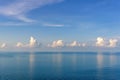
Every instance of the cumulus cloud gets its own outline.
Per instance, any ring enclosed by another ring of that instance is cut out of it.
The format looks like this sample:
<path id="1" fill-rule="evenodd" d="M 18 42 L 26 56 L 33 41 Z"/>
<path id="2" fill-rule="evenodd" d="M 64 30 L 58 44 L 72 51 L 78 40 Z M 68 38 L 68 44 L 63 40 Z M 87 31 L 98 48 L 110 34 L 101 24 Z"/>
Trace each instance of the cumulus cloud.
<path id="1" fill-rule="evenodd" d="M 63 40 L 56 40 L 58 41 L 53 41 L 52 44 L 48 44 L 48 47 L 58 48 L 59 47 L 63 47 L 64 45 L 64 44 Z"/>
<path id="2" fill-rule="evenodd" d="M 19 41 L 16 45 L 16 47 L 20 47 L 18 48 L 23 47 L 30 48 L 39 47 L 40 45 L 35 38 L 31 36 L 29 40 L 29 43 L 28 44 L 24 44 L 20 42 Z"/>
<path id="3" fill-rule="evenodd" d="M 24 47 L 25 45 L 23 43 L 19 42 L 16 44 L 16 47 Z"/>
<path id="4" fill-rule="evenodd" d="M 78 42 L 76 41 L 75 41 L 74 41 L 68 45 L 71 47 L 78 47 L 82 45 Z"/>
<path id="5" fill-rule="evenodd" d="M 105 46 L 105 41 L 102 37 L 98 37 L 97 39 L 96 46 L 101 47 Z"/>
<path id="6" fill-rule="evenodd" d="M 98 37 L 97 39 L 96 46 L 101 47 L 116 47 L 117 45 L 118 40 L 116 39 L 109 39 L 105 41 L 102 37 Z"/>
<path id="7" fill-rule="evenodd" d="M 85 47 L 86 45 L 86 43 L 82 43 L 82 47 Z"/>
<path id="8" fill-rule="evenodd" d="M 69 47 L 67 48 L 74 47 L 85 47 L 87 45 L 84 43 L 80 43 L 76 41 L 74 41 L 70 43 L 67 44 L 67 41 L 66 43 L 62 40 L 56 40 L 58 41 L 53 41 L 52 44 L 48 44 L 48 47 L 56 48 L 67 47 L 65 48 Z"/>
<path id="9" fill-rule="evenodd" d="M 82 43 L 75 41 L 74 41 L 66 46 L 71 47 L 86 47 L 86 43 Z"/>
<path id="10" fill-rule="evenodd" d="M 6 48 L 7 47 L 6 43 L 3 43 L 1 46 L 1 48 Z"/>
<path id="11" fill-rule="evenodd" d="M 32 10 L 38 8 L 39 8 L 46 5 L 54 3 L 57 3 L 62 1 L 64 0 L 15 0 L 15 1 L 8 4 L 9 5 L 0 6 L 0 14 L 6 16 L 10 16 L 10 17 L 18 19 L 25 22 L 33 22 L 36 21 L 29 18 L 26 17 L 26 14 Z"/>
<path id="12" fill-rule="evenodd" d="M 109 42 L 109 47 L 116 47 L 118 40 L 116 39 L 110 39 Z"/>
<path id="13" fill-rule="evenodd" d="M 90 44 L 82 43 L 75 41 L 72 42 L 67 44 L 67 42 L 65 42 L 62 40 L 57 40 L 55 41 L 54 41 L 50 44 L 47 45 L 47 47 L 55 48 L 60 48 L 65 47 L 65 48 L 69 47 L 67 48 L 74 47 L 84 47 L 89 46 L 94 47 Z M 117 44 L 118 40 L 116 39 L 112 39 L 104 40 L 104 38 L 100 37 L 99 37 L 95 40 L 97 40 L 96 43 L 96 47 L 107 47 L 105 48 L 109 47 L 107 48 L 111 47 L 112 48 L 117 46 Z M 29 40 L 29 43 L 28 44 L 24 44 L 20 42 L 17 43 L 16 46 L 17 47 L 33 48 L 40 47 L 41 46 L 35 38 L 31 36 Z M 7 46 L 6 45 L 5 42 L 2 46 L 3 48 Z M 46 47 L 45 45 L 42 47 Z"/>
<path id="14" fill-rule="evenodd" d="M 29 43 L 29 47 L 35 47 L 39 46 L 38 42 L 37 41 L 34 37 L 30 37 Z"/>

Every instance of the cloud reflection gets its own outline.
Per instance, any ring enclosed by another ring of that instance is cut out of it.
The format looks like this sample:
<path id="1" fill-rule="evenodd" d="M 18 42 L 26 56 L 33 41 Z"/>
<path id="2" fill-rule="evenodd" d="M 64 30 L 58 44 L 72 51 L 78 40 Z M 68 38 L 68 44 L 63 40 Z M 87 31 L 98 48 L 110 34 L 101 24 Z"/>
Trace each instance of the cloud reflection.
<path id="1" fill-rule="evenodd" d="M 110 54 L 110 65 L 111 67 L 115 65 L 116 63 L 116 56 L 114 54 Z"/>
<path id="2" fill-rule="evenodd" d="M 55 67 L 55 72 L 56 70 L 57 75 L 61 75 L 62 70 L 61 72 L 62 66 L 62 53 L 56 53 L 58 54 L 53 54 L 52 58 L 53 62 L 53 66 Z"/>
<path id="3" fill-rule="evenodd" d="M 29 64 L 30 68 L 30 80 L 33 80 L 33 72 L 34 64 L 35 58 L 34 60 L 35 56 L 34 53 L 30 53 L 29 59 L 30 65 Z"/>
<path id="4" fill-rule="evenodd" d="M 102 53 L 98 53 L 97 56 L 97 58 L 98 68 L 102 68 L 103 66 L 103 54 Z"/>
<path id="5" fill-rule="evenodd" d="M 60 67 L 62 62 L 62 54 L 60 53 L 56 54 L 53 54 L 53 57 L 52 57 L 54 65 L 58 67 Z"/>
<path id="6" fill-rule="evenodd" d="M 74 70 L 76 70 L 77 64 L 77 55 L 75 54 L 73 54 L 71 58 L 72 60 L 72 65 Z"/>

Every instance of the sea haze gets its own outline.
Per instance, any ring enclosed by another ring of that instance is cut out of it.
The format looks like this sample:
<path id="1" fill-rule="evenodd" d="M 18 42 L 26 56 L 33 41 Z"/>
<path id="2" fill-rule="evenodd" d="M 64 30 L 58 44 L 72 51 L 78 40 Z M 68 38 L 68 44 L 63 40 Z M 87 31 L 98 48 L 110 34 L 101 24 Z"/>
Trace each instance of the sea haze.
<path id="1" fill-rule="evenodd" d="M 0 52 L 0 80 L 116 80 L 120 79 L 120 53 L 109 53 L 91 52 Z"/>

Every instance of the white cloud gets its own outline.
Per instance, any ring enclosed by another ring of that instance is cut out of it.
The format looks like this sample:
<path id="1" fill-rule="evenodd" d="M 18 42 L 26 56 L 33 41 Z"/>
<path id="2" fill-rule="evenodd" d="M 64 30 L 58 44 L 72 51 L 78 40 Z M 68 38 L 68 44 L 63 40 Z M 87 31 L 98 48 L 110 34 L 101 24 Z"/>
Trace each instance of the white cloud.
<path id="1" fill-rule="evenodd" d="M 58 41 L 53 41 L 52 44 L 48 44 L 48 47 L 56 48 L 67 47 L 65 48 L 70 47 L 85 47 L 87 45 L 84 43 L 80 43 L 76 41 L 74 41 L 70 43 L 66 44 L 66 42 L 65 44 L 63 40 L 56 40 Z"/>
<path id="2" fill-rule="evenodd" d="M 25 45 L 23 43 L 19 42 L 16 44 L 16 47 L 24 47 Z"/>
<path id="3" fill-rule="evenodd" d="M 0 6 L 0 14 L 6 16 L 10 16 L 10 17 L 18 19 L 25 22 L 34 22 L 35 20 L 30 19 L 26 17 L 26 13 L 27 13 L 34 9 L 39 8 L 46 5 L 59 2 L 64 1 L 62 0 L 15 0 L 15 1 L 11 3 L 8 5 Z"/>
<path id="4" fill-rule="evenodd" d="M 16 47 L 21 48 L 25 47 L 26 48 L 33 48 L 41 46 L 40 45 L 34 37 L 30 37 L 29 43 L 28 44 L 24 44 L 20 42 L 19 41 L 16 45 Z"/>
<path id="5" fill-rule="evenodd" d="M 116 39 L 110 39 L 109 42 L 109 46 L 107 47 L 116 47 L 118 40 Z"/>
<path id="6" fill-rule="evenodd" d="M 37 47 L 39 45 L 37 41 L 34 37 L 30 37 L 29 43 L 29 47 Z"/>
<path id="7" fill-rule="evenodd" d="M 58 41 L 53 41 L 53 43 L 52 44 L 48 44 L 48 47 L 54 47 L 52 48 L 63 47 L 64 45 L 64 44 L 63 40 L 56 40 Z"/>
<path id="8" fill-rule="evenodd" d="M 82 47 L 85 47 L 86 45 L 86 43 L 82 43 Z"/>
<path id="9" fill-rule="evenodd" d="M 66 46 L 71 47 L 86 47 L 86 43 L 82 43 L 75 41 L 74 41 Z"/>
<path id="10" fill-rule="evenodd" d="M 79 47 L 80 45 L 80 43 L 76 41 L 74 41 L 68 45 L 71 47 Z"/>
<path id="11" fill-rule="evenodd" d="M 1 46 L 1 48 L 6 48 L 7 47 L 6 43 L 3 43 Z"/>
<path id="12" fill-rule="evenodd" d="M 105 42 L 103 38 L 102 37 L 98 37 L 97 39 L 96 46 L 101 47 L 105 46 Z"/>
<path id="13" fill-rule="evenodd" d="M 118 40 L 116 39 L 110 39 L 105 41 L 102 37 L 98 37 L 97 39 L 96 46 L 101 47 L 116 47 L 117 45 Z"/>

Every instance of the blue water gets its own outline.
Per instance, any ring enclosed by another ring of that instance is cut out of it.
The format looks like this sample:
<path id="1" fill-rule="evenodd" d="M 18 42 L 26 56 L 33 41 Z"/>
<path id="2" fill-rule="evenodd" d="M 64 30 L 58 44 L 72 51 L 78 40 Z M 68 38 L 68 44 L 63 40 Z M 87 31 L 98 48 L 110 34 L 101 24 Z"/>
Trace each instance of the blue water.
<path id="1" fill-rule="evenodd" d="M 5 53 L 0 52 L 0 80 L 120 80 L 120 53 L 105 53 L 87 52 L 60 52 L 35 52 L 37 53 L 31 52 L 32 53 L 26 52 L 12 52 L 3 52 Z"/>

